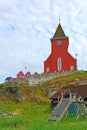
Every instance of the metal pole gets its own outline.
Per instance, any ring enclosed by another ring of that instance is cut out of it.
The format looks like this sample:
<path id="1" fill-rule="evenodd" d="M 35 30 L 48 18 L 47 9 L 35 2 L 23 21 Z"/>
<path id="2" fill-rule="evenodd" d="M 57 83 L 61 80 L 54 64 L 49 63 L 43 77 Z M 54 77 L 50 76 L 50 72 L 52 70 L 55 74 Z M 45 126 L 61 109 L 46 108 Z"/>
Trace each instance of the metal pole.
<path id="1" fill-rule="evenodd" d="M 26 75 L 26 71 L 27 67 L 23 67 L 25 68 L 25 73 Z"/>

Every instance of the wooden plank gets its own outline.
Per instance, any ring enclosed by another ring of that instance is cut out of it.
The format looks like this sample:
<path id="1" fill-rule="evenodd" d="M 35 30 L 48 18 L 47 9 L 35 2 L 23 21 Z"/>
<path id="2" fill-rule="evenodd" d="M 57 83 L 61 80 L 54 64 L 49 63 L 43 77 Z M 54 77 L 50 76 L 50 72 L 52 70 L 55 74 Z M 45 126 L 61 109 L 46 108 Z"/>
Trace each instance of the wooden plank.
<path id="1" fill-rule="evenodd" d="M 63 116 L 61 116 L 64 111 L 66 111 L 66 110 L 70 103 L 68 102 L 71 102 L 70 99 L 61 99 L 61 100 L 52 112 L 50 118 L 49 116 L 48 120 L 57 120 L 61 118 Z"/>
<path id="2" fill-rule="evenodd" d="M 68 108 L 72 100 L 70 99 L 69 98 L 68 103 L 60 115 L 56 120 L 56 122 L 60 122 Z"/>
<path id="3" fill-rule="evenodd" d="M 56 120 L 57 118 L 58 117 L 51 115 L 56 111 L 54 110 L 58 109 L 62 102 L 62 98 L 60 101 L 54 109 L 51 114 L 49 118 L 47 119 L 50 120 Z"/>

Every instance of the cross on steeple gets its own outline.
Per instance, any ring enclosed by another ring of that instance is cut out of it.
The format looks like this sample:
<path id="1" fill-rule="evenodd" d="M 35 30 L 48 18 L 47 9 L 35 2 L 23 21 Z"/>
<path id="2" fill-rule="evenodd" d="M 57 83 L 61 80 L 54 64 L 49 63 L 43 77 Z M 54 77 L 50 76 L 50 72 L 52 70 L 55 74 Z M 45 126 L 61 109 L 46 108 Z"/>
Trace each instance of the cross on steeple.
<path id="1" fill-rule="evenodd" d="M 60 15 L 59 17 L 59 24 L 60 22 Z"/>

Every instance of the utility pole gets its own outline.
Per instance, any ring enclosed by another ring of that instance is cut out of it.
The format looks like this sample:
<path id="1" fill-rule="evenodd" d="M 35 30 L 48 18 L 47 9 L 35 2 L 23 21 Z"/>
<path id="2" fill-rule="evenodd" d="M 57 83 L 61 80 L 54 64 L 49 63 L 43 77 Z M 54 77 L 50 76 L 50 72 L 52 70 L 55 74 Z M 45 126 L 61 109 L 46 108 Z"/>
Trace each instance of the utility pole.
<path id="1" fill-rule="evenodd" d="M 25 68 L 25 75 L 26 73 L 27 67 L 25 65 L 24 70 Z"/>

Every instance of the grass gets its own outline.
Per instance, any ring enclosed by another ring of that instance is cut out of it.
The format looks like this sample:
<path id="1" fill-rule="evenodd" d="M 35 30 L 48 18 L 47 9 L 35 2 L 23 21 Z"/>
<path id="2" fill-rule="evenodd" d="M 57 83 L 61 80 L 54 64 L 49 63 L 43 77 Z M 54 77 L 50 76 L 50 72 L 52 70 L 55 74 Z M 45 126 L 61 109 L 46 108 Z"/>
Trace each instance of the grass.
<path id="1" fill-rule="evenodd" d="M 44 84 L 48 85 L 55 84 L 60 81 L 66 81 L 66 85 L 68 85 L 76 79 L 87 79 L 87 71 L 81 71 L 83 72 L 79 71 L 81 72 L 76 72 L 72 74 L 66 75 L 61 76 L 48 81 Z"/>
<path id="2" fill-rule="evenodd" d="M 80 117 L 76 122 L 76 117 L 74 116 L 68 115 L 67 117 L 65 116 L 60 123 L 56 123 L 55 121 L 47 121 L 48 118 L 51 112 L 50 105 L 46 103 L 42 103 L 38 105 L 39 104 L 32 103 L 27 100 L 27 101 L 19 103 L 19 104 L 10 103 L 8 104 L 2 104 L 1 108 L 2 107 L 4 107 L 4 108 L 12 113 L 18 109 L 19 111 L 18 113 L 11 118 L 4 118 L 0 117 L 0 130 L 58 130 L 56 129 L 61 130 L 87 130 L 87 120 L 82 117 Z"/>

